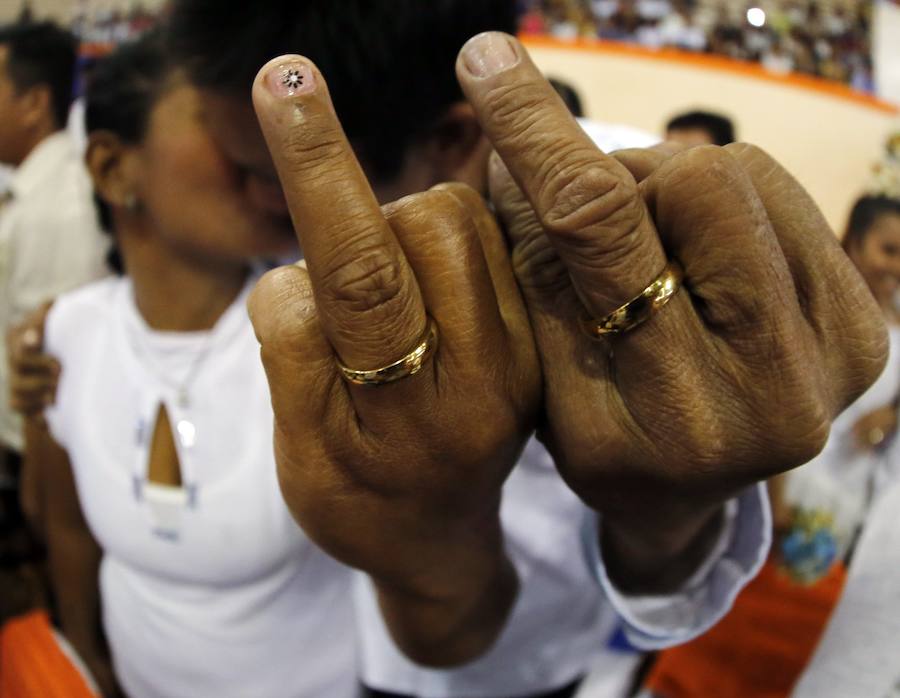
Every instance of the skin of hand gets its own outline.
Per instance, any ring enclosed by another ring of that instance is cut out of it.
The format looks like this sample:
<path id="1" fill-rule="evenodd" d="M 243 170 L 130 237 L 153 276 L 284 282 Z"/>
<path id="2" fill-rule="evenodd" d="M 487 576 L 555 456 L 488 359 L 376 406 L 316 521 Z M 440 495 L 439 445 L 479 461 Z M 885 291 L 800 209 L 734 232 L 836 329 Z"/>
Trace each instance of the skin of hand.
<path id="1" fill-rule="evenodd" d="M 860 450 L 869 451 L 874 450 L 884 445 L 887 440 L 894 434 L 897 428 L 897 408 L 893 405 L 886 405 L 860 418 L 854 426 L 853 430 L 857 446 Z"/>
<path id="2" fill-rule="evenodd" d="M 371 575 L 383 614 L 398 646 L 419 663 L 444 666 L 462 663 L 480 654 L 494 641 L 516 596 L 517 577 L 504 552 L 499 516 L 500 489 L 532 431 L 541 396 L 538 362 L 526 311 L 514 277 L 501 231 L 478 193 L 460 184 L 444 185 L 380 208 L 335 116 L 324 79 L 315 67 L 301 56 L 283 56 L 263 67 L 252 90 L 255 107 L 281 181 L 307 264 L 277 269 L 263 277 L 249 300 L 249 310 L 260 344 L 275 413 L 275 447 L 280 483 L 288 507 L 313 540 L 338 559 Z M 385 385 L 360 387 L 343 381 L 337 361 L 355 369 L 370 370 L 398 361 L 420 344 L 429 316 L 439 329 L 438 348 L 419 373 Z"/>
<path id="3" fill-rule="evenodd" d="M 36 309 L 20 324 L 10 329 L 6 337 L 7 356 L 9 371 L 10 407 L 24 416 L 39 415 L 45 407 L 53 402 L 60 370 L 59 363 L 53 358 L 43 353 L 43 342 L 44 324 L 52 303 L 48 302 Z"/>
<path id="4" fill-rule="evenodd" d="M 493 33 L 473 38 L 462 51 L 456 70 L 464 91 L 497 152 L 491 162 L 491 197 L 507 227 L 515 272 L 527 304 L 542 363 L 546 419 L 539 430 L 563 477 L 587 504 L 603 514 L 603 554 L 614 583 L 635 594 L 673 590 L 691 574 L 714 539 L 721 504 L 750 485 L 810 460 L 824 445 L 833 417 L 875 380 L 886 361 L 887 333 L 875 302 L 808 194 L 781 166 L 758 148 L 746 145 L 684 149 L 673 146 L 606 156 L 582 132 L 515 38 Z M 585 318 L 601 318 L 642 292 L 671 258 L 679 261 L 686 271 L 683 289 L 648 322 L 622 335 L 600 341 L 588 338 L 580 326 Z"/>

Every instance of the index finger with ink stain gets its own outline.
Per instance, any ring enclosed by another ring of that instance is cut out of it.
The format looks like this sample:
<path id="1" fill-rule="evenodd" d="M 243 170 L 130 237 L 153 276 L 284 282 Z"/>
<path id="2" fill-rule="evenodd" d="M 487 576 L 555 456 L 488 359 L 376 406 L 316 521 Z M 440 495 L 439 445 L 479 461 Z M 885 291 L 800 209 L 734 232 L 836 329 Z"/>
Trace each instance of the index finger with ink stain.
<path id="1" fill-rule="evenodd" d="M 350 367 L 366 370 L 390 364 L 406 355 L 418 342 L 426 325 L 425 307 L 414 276 L 335 114 L 324 78 L 311 61 L 298 55 L 287 55 L 272 60 L 259 72 L 253 87 L 253 98 L 260 124 L 279 175 L 297 235 L 306 259 L 323 330 L 341 360 Z"/>

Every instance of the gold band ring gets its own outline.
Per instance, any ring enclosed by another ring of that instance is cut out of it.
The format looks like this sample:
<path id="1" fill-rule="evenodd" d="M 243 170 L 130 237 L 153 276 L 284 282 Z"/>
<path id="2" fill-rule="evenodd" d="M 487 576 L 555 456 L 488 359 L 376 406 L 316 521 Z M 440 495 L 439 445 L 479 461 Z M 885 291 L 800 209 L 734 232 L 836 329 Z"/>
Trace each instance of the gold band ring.
<path id="1" fill-rule="evenodd" d="M 381 368 L 369 370 L 360 370 L 352 369 L 344 365 L 338 359 L 337 364 L 344 379 L 353 385 L 384 385 L 418 373 L 433 354 L 438 344 L 438 333 L 436 324 L 432 318 L 428 317 L 428 324 L 417 346 L 408 354 L 397 361 Z"/>
<path id="2" fill-rule="evenodd" d="M 626 332 L 645 322 L 668 303 L 681 287 L 683 278 L 683 269 L 677 261 L 671 260 L 663 271 L 643 292 L 608 315 L 600 319 L 591 319 L 584 322 L 584 329 L 593 339 Z"/>

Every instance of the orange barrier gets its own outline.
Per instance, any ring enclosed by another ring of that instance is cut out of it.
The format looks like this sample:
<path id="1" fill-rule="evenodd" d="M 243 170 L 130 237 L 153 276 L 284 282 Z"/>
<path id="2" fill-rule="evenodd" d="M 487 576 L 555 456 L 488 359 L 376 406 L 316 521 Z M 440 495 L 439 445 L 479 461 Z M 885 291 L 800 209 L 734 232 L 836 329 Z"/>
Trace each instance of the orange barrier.
<path id="1" fill-rule="evenodd" d="M 794 73 L 786 75 L 774 74 L 758 64 L 714 55 L 694 53 L 672 48 L 665 48 L 657 50 L 620 42 L 588 39 L 561 40 L 550 36 L 529 34 L 520 37 L 525 46 L 589 52 L 682 64 L 701 69 L 732 73 L 738 76 L 763 80 L 819 93 L 868 107 L 880 112 L 895 115 L 900 114 L 898 107 L 875 97 L 855 90 L 844 84 L 816 77 Z"/>
<path id="2" fill-rule="evenodd" d="M 757 578 L 747 586 L 726 618 L 705 635 L 685 645 L 661 652 L 645 684 L 654 695 L 663 698 L 786 698 L 809 661 L 843 588 L 846 573 L 842 565 L 835 565 L 828 575 L 812 586 L 802 586 L 790 580 L 770 558 Z"/>
<path id="3" fill-rule="evenodd" d="M 95 693 L 91 690 L 80 672 L 60 648 L 53 633 L 47 614 L 43 611 L 35 611 L 9 621 L 0 630 L 0 698 L 97 698 Z"/>

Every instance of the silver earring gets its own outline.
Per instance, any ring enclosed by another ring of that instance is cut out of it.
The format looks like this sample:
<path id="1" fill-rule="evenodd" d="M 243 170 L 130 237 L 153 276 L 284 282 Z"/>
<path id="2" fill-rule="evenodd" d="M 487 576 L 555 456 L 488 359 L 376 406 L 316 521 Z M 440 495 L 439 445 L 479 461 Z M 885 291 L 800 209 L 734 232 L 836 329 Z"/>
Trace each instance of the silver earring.
<path id="1" fill-rule="evenodd" d="M 125 196 L 124 202 L 124 206 L 127 211 L 133 212 L 137 210 L 138 206 L 138 201 L 137 197 L 134 193 L 130 193 Z"/>

